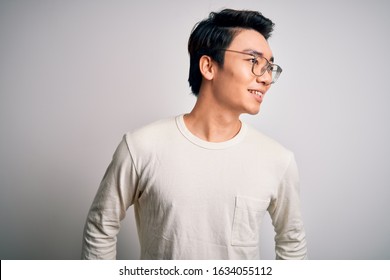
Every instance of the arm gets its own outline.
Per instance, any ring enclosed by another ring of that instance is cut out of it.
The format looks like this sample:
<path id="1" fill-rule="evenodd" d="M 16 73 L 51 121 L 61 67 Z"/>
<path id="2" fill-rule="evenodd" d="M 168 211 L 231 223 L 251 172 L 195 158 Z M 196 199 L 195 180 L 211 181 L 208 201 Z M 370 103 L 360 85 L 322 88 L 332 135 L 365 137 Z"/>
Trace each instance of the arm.
<path id="1" fill-rule="evenodd" d="M 137 194 L 137 174 L 127 145 L 124 138 L 114 153 L 113 158 L 102 180 L 99 188 L 89 211 L 84 230 L 82 250 L 82 259 L 116 259 L 116 245 L 117 237 L 120 227 L 120 221 L 124 219 L 128 207 L 133 204 Z"/>
<path id="2" fill-rule="evenodd" d="M 269 211 L 276 234 L 275 237 L 275 245 L 276 259 L 307 259 L 307 254 L 305 234 L 301 214 L 299 192 L 299 182 L 297 166 L 293 155 L 292 155 L 288 166 L 281 180 L 276 196 L 272 199 Z"/>

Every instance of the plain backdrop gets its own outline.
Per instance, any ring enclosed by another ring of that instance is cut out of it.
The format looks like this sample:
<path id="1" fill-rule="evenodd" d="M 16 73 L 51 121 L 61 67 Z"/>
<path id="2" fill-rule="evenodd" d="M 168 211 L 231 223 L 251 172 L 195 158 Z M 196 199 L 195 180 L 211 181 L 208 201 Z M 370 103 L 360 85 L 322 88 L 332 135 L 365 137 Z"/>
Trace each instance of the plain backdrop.
<path id="1" fill-rule="evenodd" d="M 262 1 L 258 0 L 134 1 L 118 0 L 114 1 L 0 0 L 0 259 L 79 259 L 84 224 L 88 210 L 113 153 L 124 134 L 153 121 L 190 111 L 195 101 L 187 84 L 189 61 L 186 46 L 189 35 L 195 23 L 208 16 L 209 12 L 229 8 L 259 10 L 276 23 L 274 34 L 269 41 L 277 62 L 284 69 L 280 79 L 269 91 L 258 116 L 242 116 L 244 120 L 275 139 L 294 152 L 300 169 L 302 206 L 310 259 L 390 259 L 390 185 L 389 181 L 390 135 L 390 88 L 389 84 L 390 40 L 389 2 L 376 0 L 366 1 Z M 118 238 L 118 259 L 139 259 L 139 247 L 132 206 L 128 211 Z M 264 222 L 261 241 L 263 259 L 275 258 L 272 226 L 268 217 Z"/>

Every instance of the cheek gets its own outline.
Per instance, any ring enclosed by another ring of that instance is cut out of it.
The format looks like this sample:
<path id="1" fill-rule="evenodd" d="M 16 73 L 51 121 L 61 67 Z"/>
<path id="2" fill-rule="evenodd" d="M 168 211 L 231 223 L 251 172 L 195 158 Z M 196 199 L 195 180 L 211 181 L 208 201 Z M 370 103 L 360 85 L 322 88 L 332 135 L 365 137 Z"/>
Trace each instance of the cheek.
<path id="1" fill-rule="evenodd" d="M 242 98 L 242 93 L 247 91 L 247 89 L 255 82 L 256 78 L 252 73 L 249 65 L 243 64 L 238 64 L 233 67 L 230 65 L 225 65 L 225 67 L 219 76 L 217 88 L 224 95 L 229 95 L 229 98 Z"/>
<path id="2" fill-rule="evenodd" d="M 236 85 L 237 86 L 243 86 L 247 87 L 257 78 L 251 73 L 250 69 L 248 69 L 245 67 L 241 67 L 236 69 L 230 73 L 229 79 L 233 84 L 233 81 Z"/>

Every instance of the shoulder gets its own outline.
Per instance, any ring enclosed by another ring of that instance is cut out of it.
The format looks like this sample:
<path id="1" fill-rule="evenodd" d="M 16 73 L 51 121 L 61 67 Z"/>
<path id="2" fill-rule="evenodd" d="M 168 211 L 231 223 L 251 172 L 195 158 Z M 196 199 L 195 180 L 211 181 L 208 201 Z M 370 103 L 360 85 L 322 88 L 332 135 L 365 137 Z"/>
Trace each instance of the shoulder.
<path id="1" fill-rule="evenodd" d="M 173 129 L 175 129 L 175 119 L 176 118 L 172 117 L 170 118 L 162 119 L 148 124 L 142 127 L 136 129 L 130 132 L 126 132 L 126 136 L 134 139 L 141 138 L 158 135 L 161 136 L 162 133 L 166 133 Z"/>
<path id="2" fill-rule="evenodd" d="M 130 150 L 137 150 L 141 149 L 152 150 L 158 146 L 172 138 L 175 133 L 177 133 L 177 129 L 175 120 L 175 116 L 170 118 L 162 119 L 151 123 L 139 128 L 138 128 L 133 131 L 128 132 L 124 135 L 124 139 L 128 146 Z"/>
<path id="3" fill-rule="evenodd" d="M 262 154 L 262 156 L 265 156 L 289 162 L 294 156 L 292 151 L 287 148 L 276 140 L 261 132 L 249 125 L 247 125 L 247 138 L 246 140 L 249 146 L 255 151 Z"/>
<path id="4" fill-rule="evenodd" d="M 253 127 L 249 125 L 247 125 L 248 129 L 248 139 L 253 142 L 257 145 L 260 145 L 276 151 L 288 153 L 292 152 L 291 151 L 283 145 L 274 139 L 267 135 L 259 131 Z"/>

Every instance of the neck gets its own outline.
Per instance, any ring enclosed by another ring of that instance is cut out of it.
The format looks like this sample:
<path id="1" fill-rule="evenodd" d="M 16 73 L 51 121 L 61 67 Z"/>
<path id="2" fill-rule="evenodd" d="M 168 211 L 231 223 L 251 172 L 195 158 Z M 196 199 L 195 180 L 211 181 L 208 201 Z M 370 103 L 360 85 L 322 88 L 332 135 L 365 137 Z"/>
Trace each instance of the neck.
<path id="1" fill-rule="evenodd" d="M 183 117 L 187 128 L 196 136 L 208 142 L 223 142 L 231 139 L 238 134 L 241 128 L 241 122 L 239 118 L 239 114 L 234 114 L 221 109 L 216 106 L 212 106 L 208 100 L 204 100 L 201 96 L 199 96 L 193 110 L 188 114 Z"/>

